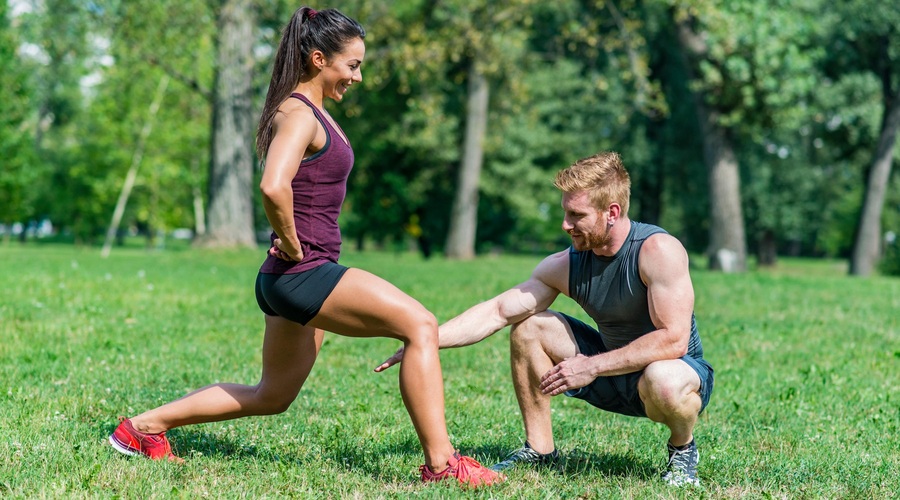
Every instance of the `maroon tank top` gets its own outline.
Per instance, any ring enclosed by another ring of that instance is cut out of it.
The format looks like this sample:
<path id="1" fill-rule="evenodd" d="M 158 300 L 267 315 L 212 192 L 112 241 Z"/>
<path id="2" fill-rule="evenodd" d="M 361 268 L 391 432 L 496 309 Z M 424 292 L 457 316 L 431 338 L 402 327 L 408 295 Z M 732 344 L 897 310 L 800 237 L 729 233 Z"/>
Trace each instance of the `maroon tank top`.
<path id="1" fill-rule="evenodd" d="M 302 160 L 297 173 L 291 183 L 293 194 L 293 213 L 296 230 L 304 256 L 301 262 L 285 261 L 269 255 L 260 268 L 261 273 L 282 274 L 294 274 L 312 269 L 326 262 L 338 262 L 342 238 L 337 221 L 346 193 L 347 180 L 354 161 L 352 148 L 324 116 L 322 112 L 304 96 L 294 92 L 291 97 L 299 99 L 311 108 L 326 132 L 326 144 L 320 151 Z M 270 239 L 273 243 L 277 235 L 273 232 Z"/>

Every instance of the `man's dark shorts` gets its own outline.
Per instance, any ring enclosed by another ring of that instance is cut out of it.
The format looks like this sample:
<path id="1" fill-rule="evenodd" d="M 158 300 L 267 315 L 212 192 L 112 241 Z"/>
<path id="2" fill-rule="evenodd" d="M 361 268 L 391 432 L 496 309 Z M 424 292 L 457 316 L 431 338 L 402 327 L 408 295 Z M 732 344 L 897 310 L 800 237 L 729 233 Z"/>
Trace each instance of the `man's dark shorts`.
<path id="1" fill-rule="evenodd" d="M 305 325 L 317 315 L 325 300 L 332 292 L 348 268 L 336 263 L 328 262 L 310 270 L 295 274 L 276 274 L 258 273 L 255 287 L 257 302 L 260 308 L 267 316 L 280 316 L 292 321 Z"/>
<path id="2" fill-rule="evenodd" d="M 585 401 L 601 409 L 630 416 L 646 417 L 646 413 L 638 392 L 638 382 L 644 371 L 607 377 L 599 377 L 590 384 L 582 388 L 566 392 L 565 394 Z M 580 352 L 586 356 L 590 356 L 609 351 L 604 344 L 598 331 L 585 323 L 568 315 L 560 313 L 558 314 L 567 322 L 572 330 Z M 708 404 L 714 384 L 714 370 L 704 359 L 687 356 L 679 358 L 689 365 L 700 377 L 701 414 Z"/>

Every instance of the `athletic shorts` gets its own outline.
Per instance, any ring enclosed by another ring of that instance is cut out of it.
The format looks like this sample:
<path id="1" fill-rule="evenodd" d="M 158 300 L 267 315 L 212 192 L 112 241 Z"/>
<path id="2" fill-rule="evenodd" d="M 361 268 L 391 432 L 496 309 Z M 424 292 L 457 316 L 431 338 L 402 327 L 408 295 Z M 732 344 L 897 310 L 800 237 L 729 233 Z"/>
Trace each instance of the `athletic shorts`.
<path id="1" fill-rule="evenodd" d="M 292 321 L 305 325 L 317 315 L 324 302 L 334 289 L 348 268 L 334 262 L 327 262 L 310 270 L 295 274 L 279 274 L 259 273 L 256 280 L 255 289 L 257 302 L 262 312 L 270 316 L 280 316 Z"/>
<path id="2" fill-rule="evenodd" d="M 598 408 L 608 411 L 630 416 L 646 417 L 646 413 L 638 391 L 638 381 L 643 374 L 643 370 L 636 372 L 606 377 L 600 376 L 590 384 L 582 388 L 565 392 L 567 396 L 581 399 Z M 586 356 L 590 356 L 609 351 L 604 344 L 598 331 L 585 323 L 568 315 L 559 313 L 567 322 L 572 330 L 580 352 Z M 708 406 L 714 383 L 714 370 L 706 360 L 685 355 L 680 359 L 686 363 L 698 374 L 700 380 L 701 412 Z"/>

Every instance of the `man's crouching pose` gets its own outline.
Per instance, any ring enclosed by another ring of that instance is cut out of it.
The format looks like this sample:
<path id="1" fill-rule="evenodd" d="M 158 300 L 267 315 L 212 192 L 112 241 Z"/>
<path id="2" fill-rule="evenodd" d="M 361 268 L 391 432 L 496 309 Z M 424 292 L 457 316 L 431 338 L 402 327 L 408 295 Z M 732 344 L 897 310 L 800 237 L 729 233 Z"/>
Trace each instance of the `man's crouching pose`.
<path id="1" fill-rule="evenodd" d="M 491 468 L 500 470 L 524 463 L 550 465 L 559 459 L 552 431 L 550 405 L 551 397 L 561 394 L 582 399 L 600 409 L 631 416 L 646 417 L 669 427 L 668 463 L 662 479 L 673 485 L 698 484 L 697 468 L 699 457 L 693 434 L 698 416 L 708 404 L 714 381 L 712 366 L 703 359 L 703 350 L 693 314 L 694 296 L 686 252 L 680 242 L 659 227 L 629 220 L 630 179 L 617 153 L 603 153 L 580 160 L 557 174 L 555 184 L 562 192 L 563 228 L 572 238 L 572 247 L 544 259 L 525 282 L 471 308 L 439 328 L 440 347 L 458 347 L 475 343 L 511 324 L 511 360 L 513 381 L 525 428 L 525 445 Z M 560 293 L 574 299 L 596 323 L 596 329 L 574 318 L 548 309 Z M 402 360 L 402 349 L 375 370 L 381 371 Z"/>

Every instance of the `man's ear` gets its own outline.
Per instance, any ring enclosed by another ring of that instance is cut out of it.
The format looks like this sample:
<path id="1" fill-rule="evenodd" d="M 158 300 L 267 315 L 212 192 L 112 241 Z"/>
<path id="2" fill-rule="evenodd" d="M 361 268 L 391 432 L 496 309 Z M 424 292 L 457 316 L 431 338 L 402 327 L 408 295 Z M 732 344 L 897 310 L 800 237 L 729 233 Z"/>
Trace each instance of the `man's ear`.
<path id="1" fill-rule="evenodd" d="M 621 215 L 621 206 L 616 202 L 610 204 L 607 211 L 608 213 L 608 225 L 613 226 L 618 219 Z"/>

